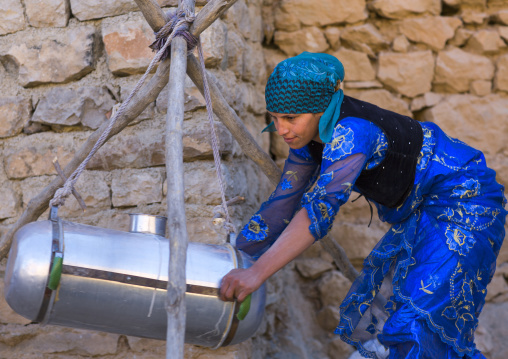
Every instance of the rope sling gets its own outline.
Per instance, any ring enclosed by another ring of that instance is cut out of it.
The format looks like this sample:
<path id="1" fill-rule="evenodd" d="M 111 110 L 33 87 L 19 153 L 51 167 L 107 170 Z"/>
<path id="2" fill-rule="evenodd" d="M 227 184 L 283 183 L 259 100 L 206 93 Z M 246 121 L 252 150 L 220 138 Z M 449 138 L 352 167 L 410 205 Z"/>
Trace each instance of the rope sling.
<path id="1" fill-rule="evenodd" d="M 236 233 L 235 227 L 231 221 L 226 200 L 224 179 L 221 168 L 221 159 L 218 140 L 213 119 L 213 110 L 207 78 L 201 42 L 199 36 L 195 36 L 189 32 L 190 26 L 196 18 L 185 6 L 183 8 L 172 15 L 170 19 L 155 35 L 156 39 L 149 47 L 158 52 L 151 61 L 147 69 L 127 98 L 116 111 L 114 111 L 108 125 L 87 156 L 70 176 L 66 180 L 59 168 L 58 162 L 53 161 L 59 174 L 65 181 L 62 187 L 57 190 L 50 202 L 50 206 L 58 208 L 64 204 L 66 199 L 70 194 L 74 194 L 81 205 L 81 203 L 79 195 L 74 188 L 75 184 L 92 157 L 105 142 L 115 123 L 118 118 L 123 115 L 129 103 L 139 90 L 154 67 L 156 63 L 170 57 L 170 44 L 175 36 L 181 36 L 186 40 L 188 53 L 190 53 L 197 47 L 201 68 L 201 74 L 203 78 L 204 91 L 204 95 L 211 135 L 211 144 L 215 165 L 216 172 L 221 192 L 221 199 L 220 214 L 224 216 L 225 220 L 222 224 L 228 234 Z"/>

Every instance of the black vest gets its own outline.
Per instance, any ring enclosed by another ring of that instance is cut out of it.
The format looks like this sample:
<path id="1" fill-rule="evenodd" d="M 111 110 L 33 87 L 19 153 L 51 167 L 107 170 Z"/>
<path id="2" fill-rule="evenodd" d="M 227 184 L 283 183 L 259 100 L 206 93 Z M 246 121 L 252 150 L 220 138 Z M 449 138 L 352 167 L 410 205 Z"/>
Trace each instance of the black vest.
<path id="1" fill-rule="evenodd" d="M 384 160 L 378 165 L 372 169 L 362 171 L 354 184 L 365 197 L 390 208 L 398 207 L 403 203 L 411 191 L 414 183 L 417 161 L 423 142 L 423 132 L 419 122 L 408 117 L 378 107 L 372 104 L 355 99 L 344 95 L 339 121 L 347 117 L 355 117 L 364 119 L 373 123 L 383 130 L 388 142 L 388 148 Z M 311 142 L 308 147 L 313 158 L 321 164 L 323 146 L 315 142 Z"/>

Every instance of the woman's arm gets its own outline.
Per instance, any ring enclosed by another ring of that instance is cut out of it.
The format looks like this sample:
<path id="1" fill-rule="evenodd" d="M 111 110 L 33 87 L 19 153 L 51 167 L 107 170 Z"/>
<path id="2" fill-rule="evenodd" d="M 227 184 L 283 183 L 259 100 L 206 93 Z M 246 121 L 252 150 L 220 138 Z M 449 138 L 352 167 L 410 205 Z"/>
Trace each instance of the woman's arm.
<path id="1" fill-rule="evenodd" d="M 306 250 L 316 240 L 309 230 L 310 222 L 306 209 L 304 208 L 297 213 L 283 232 L 271 247 L 248 269 L 236 269 L 231 271 L 222 279 L 220 291 L 220 299 L 231 301 L 237 299 L 240 303 L 251 293 L 258 289 L 267 279 L 288 263 Z"/>

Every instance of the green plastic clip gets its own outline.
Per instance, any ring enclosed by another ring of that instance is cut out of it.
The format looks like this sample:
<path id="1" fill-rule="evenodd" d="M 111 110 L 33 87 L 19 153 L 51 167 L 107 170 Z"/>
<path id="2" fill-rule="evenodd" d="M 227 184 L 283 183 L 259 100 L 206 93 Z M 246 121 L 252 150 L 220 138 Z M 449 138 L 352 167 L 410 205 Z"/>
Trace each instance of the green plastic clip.
<path id="1" fill-rule="evenodd" d="M 58 257 L 58 253 L 57 253 L 54 258 L 52 267 L 50 273 L 48 285 L 48 288 L 52 290 L 56 290 L 57 289 L 60 282 L 62 272 L 63 258 L 61 254 Z"/>
<path id="2" fill-rule="evenodd" d="M 244 320 L 248 313 L 250 309 L 251 305 L 251 294 L 249 294 L 241 304 L 238 312 L 236 316 L 238 320 L 242 321 L 243 320 Z"/>

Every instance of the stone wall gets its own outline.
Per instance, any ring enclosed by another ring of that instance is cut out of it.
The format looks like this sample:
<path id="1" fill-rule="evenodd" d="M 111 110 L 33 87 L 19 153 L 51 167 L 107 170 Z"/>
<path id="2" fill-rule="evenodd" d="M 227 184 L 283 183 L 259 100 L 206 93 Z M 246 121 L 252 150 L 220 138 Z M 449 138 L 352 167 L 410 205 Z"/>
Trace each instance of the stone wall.
<path id="1" fill-rule="evenodd" d="M 221 91 L 259 143 L 281 164 L 289 149 L 276 136 L 259 134 L 265 124 L 263 90 L 268 75 L 278 61 L 304 51 L 324 51 L 335 55 L 346 65 L 345 93 L 421 120 L 437 122 L 445 131 L 484 151 L 490 165 L 498 171 L 499 182 L 508 185 L 508 4 L 502 0 L 327 0 L 317 3 L 304 0 L 240 0 L 202 35 L 207 68 L 216 78 Z M 51 162 L 56 155 L 64 166 L 90 134 L 110 117 L 113 106 L 125 100 L 154 55 L 147 47 L 154 36 L 132 0 L 99 1 L 95 0 L 5 0 L 0 13 L 0 149 L 3 158 L 0 168 L 0 193 L 4 199 L 0 208 L 0 234 L 16 221 L 30 200 L 56 176 Z M 270 280 L 266 316 L 256 336 L 243 344 L 214 351 L 188 345 L 185 358 L 348 358 L 354 350 L 331 334 L 338 320 L 338 306 L 350 285 L 318 243 Z M 95 156 L 76 186 L 89 208 L 84 214 L 72 197 L 59 212 L 67 220 L 126 231 L 129 211 L 164 215 L 166 189 L 164 165 L 164 128 L 168 94 L 164 90 L 133 124 L 106 144 Z M 0 297 L 0 358 L 165 358 L 164 342 L 68 328 L 35 325 L 12 312 Z M 189 79 L 186 84 L 186 119 L 184 123 L 184 156 L 187 224 L 190 240 L 222 244 L 224 237 L 211 221 L 214 207 L 220 203 L 220 194 L 214 171 L 203 99 Z M 246 203 L 233 206 L 230 211 L 238 228 L 256 209 L 272 189 L 263 174 L 248 161 L 228 131 L 217 120 L 228 196 L 245 195 Z M 506 321 L 499 318 L 507 304 L 508 246 L 504 246 L 499 258 L 499 269 L 489 289 L 488 300 L 477 336 L 477 343 L 490 359 L 506 358 L 508 351 Z M 344 206 L 331 233 L 344 246 L 353 263 L 358 266 L 387 228 L 375 218 L 369 228 L 370 211 L 363 200 Z M 176 0 L 157 0 L 168 11 L 174 11 Z"/>

